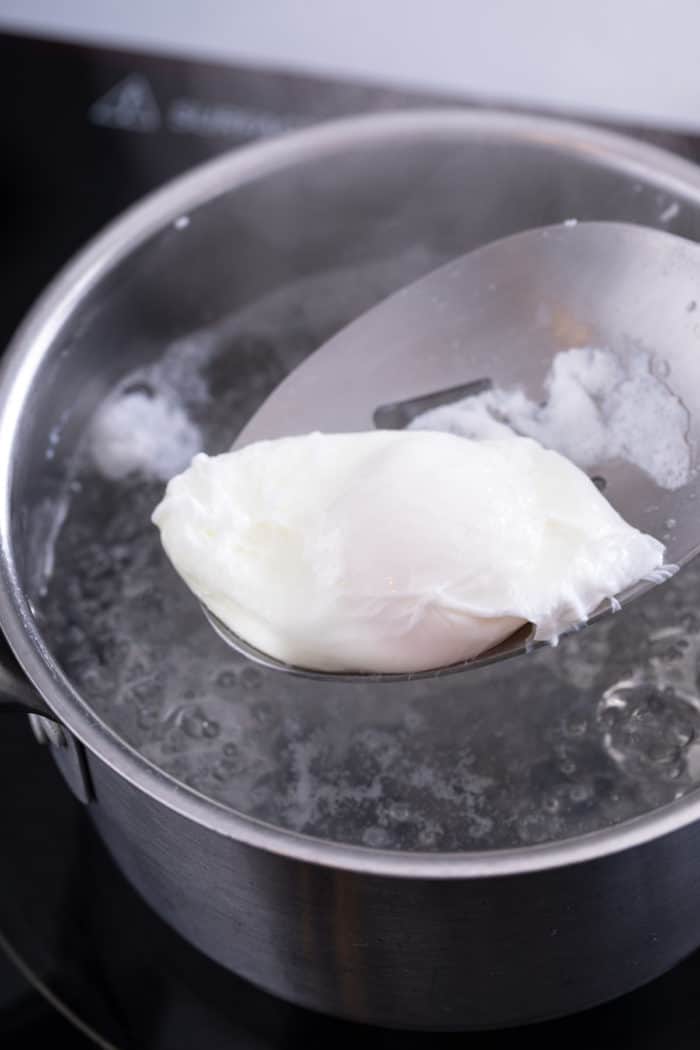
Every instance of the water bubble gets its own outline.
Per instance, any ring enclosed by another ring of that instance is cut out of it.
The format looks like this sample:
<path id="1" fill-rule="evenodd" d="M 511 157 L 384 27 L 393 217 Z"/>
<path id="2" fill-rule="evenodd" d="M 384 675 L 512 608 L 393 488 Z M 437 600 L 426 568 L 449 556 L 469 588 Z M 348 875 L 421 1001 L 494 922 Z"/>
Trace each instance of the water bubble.
<path id="1" fill-rule="evenodd" d="M 607 730 L 604 739 L 604 745 L 610 757 L 630 775 L 648 781 L 653 777 L 657 781 L 677 779 L 684 771 L 685 751 L 694 740 L 700 727 L 700 716 L 696 707 L 671 686 L 644 680 L 625 680 L 608 689 L 602 698 L 599 710 Z"/>
<path id="2" fill-rule="evenodd" d="M 489 835 L 492 831 L 493 827 L 493 820 L 483 815 L 472 813 L 468 823 L 468 830 L 470 838 L 477 840 Z"/>
<path id="3" fill-rule="evenodd" d="M 520 818 L 517 824 L 517 828 L 520 839 L 527 844 L 535 844 L 547 841 L 552 835 L 552 830 L 551 825 L 546 816 L 540 813 L 533 813 Z"/>
<path id="4" fill-rule="evenodd" d="M 142 379 L 137 379 L 132 382 L 128 382 L 123 386 L 122 391 L 123 395 L 137 394 L 142 394 L 147 398 L 152 399 L 156 397 L 157 392 L 152 383 Z"/>
<path id="5" fill-rule="evenodd" d="M 250 667 L 246 667 L 241 673 L 240 678 L 241 684 L 245 689 L 252 690 L 259 689 L 263 682 L 263 675 L 261 671 L 256 668 Z"/>
<path id="6" fill-rule="evenodd" d="M 362 836 L 362 840 L 365 845 L 374 848 L 381 848 L 387 846 L 390 837 L 387 831 L 383 827 L 374 826 L 365 830 Z"/>
<path id="7" fill-rule="evenodd" d="M 439 824 L 428 822 L 421 827 L 418 833 L 417 840 L 419 846 L 426 849 L 433 848 L 439 840 L 444 832 Z"/>
<path id="8" fill-rule="evenodd" d="M 680 626 L 676 627 L 665 628 L 651 634 L 649 638 L 649 653 L 651 661 L 662 665 L 682 660 L 689 645 L 688 639 Z"/>
<path id="9" fill-rule="evenodd" d="M 166 755 L 173 754 L 184 751 L 187 746 L 187 737 L 180 731 L 176 729 L 168 732 L 161 745 L 162 752 Z"/>
<path id="10" fill-rule="evenodd" d="M 222 782 L 229 780 L 239 771 L 241 766 L 240 755 L 233 756 L 229 754 L 222 757 L 214 766 L 212 771 L 212 775 L 215 780 Z"/>
<path id="11" fill-rule="evenodd" d="M 583 719 L 574 716 L 563 723 L 563 732 L 566 737 L 573 738 L 579 738 L 585 735 L 587 727 L 587 722 Z"/>
<path id="12" fill-rule="evenodd" d="M 250 803 L 251 809 L 261 808 L 270 801 L 272 794 L 272 787 L 266 783 L 257 782 L 250 788 L 248 796 Z"/>
<path id="13" fill-rule="evenodd" d="M 258 702 L 253 706 L 252 711 L 255 720 L 260 724 L 266 724 L 271 720 L 272 714 L 270 705 L 264 702 Z"/>
<path id="14" fill-rule="evenodd" d="M 196 739 L 212 739 L 218 736 L 220 731 L 220 727 L 218 723 L 209 719 L 200 706 L 193 709 L 184 709 L 180 714 L 178 722 L 184 733 L 191 738 Z"/>
<path id="15" fill-rule="evenodd" d="M 113 693 L 115 685 L 114 679 L 107 670 L 91 662 L 77 673 L 81 691 L 88 698 L 94 700 L 109 696 Z"/>
<path id="16" fill-rule="evenodd" d="M 411 815 L 409 806 L 404 803 L 395 802 L 390 805 L 389 810 L 389 816 L 393 821 L 402 822 L 409 820 Z"/>
<path id="17" fill-rule="evenodd" d="M 150 730 L 157 724 L 159 716 L 158 711 L 151 708 L 144 708 L 139 711 L 137 718 L 137 723 L 140 728 L 146 730 Z"/>
<path id="18" fill-rule="evenodd" d="M 163 695 L 163 686 L 156 676 L 149 679 L 142 679 L 129 690 L 129 694 L 132 700 L 140 706 L 151 705 L 158 705 Z"/>
<path id="19" fill-rule="evenodd" d="M 216 684 L 223 689 L 229 690 L 235 687 L 237 680 L 236 672 L 232 670 L 224 670 L 219 673 L 216 678 Z"/>
<path id="20" fill-rule="evenodd" d="M 583 782 L 571 785 L 569 792 L 569 797 L 572 802 L 579 803 L 590 800 L 593 796 L 594 792 L 592 787 L 588 784 Z"/>

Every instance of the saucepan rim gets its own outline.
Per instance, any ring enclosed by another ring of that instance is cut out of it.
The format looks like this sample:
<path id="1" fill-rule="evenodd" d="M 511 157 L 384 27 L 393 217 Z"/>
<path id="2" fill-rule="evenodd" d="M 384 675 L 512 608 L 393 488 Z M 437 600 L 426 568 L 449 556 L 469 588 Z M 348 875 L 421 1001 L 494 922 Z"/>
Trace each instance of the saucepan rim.
<path id="1" fill-rule="evenodd" d="M 156 801 L 222 836 L 296 860 L 369 875 L 422 879 L 469 879 L 530 873 L 599 859 L 676 832 L 700 818 L 700 791 L 618 825 L 574 838 L 536 845 L 497 850 L 450 853 L 404 852 L 374 849 L 320 839 L 270 825 L 231 809 L 176 781 L 130 747 L 90 709 L 62 672 L 42 638 L 19 582 L 13 551 L 10 517 L 15 436 L 35 377 L 60 330 L 88 292 L 126 256 L 157 231 L 215 197 L 271 173 L 356 144 L 386 144 L 421 137 L 469 135 L 514 142 L 535 143 L 590 160 L 610 161 L 612 167 L 642 179 L 652 175 L 670 193 L 700 201 L 700 168 L 654 146 L 582 124 L 498 111 L 450 108 L 411 110 L 341 119 L 233 151 L 201 165 L 139 201 L 104 229 L 63 269 L 37 301 L 12 340 L 0 369 L 0 624 L 25 673 L 59 719 L 99 760 Z"/>

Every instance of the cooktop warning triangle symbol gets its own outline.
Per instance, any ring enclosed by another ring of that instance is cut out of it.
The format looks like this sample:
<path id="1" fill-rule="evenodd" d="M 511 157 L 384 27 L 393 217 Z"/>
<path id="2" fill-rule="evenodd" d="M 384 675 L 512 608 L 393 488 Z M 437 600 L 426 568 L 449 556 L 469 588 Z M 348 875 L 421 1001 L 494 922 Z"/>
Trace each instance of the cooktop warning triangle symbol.
<path id="1" fill-rule="evenodd" d="M 141 132 L 151 132 L 157 130 L 161 124 L 160 111 L 148 80 L 140 74 L 132 74 L 119 82 L 104 95 L 92 104 L 88 112 L 89 119 L 96 124 L 117 129 Z"/>

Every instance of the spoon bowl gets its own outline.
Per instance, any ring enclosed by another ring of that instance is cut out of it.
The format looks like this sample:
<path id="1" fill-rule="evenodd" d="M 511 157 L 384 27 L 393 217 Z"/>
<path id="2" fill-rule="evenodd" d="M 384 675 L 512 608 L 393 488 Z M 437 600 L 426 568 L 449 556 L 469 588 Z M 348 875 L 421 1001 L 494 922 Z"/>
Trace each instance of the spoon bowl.
<path id="1" fill-rule="evenodd" d="M 650 228 L 604 222 L 562 225 L 526 231 L 464 255 L 389 297 L 346 327 L 306 359 L 270 395 L 239 434 L 234 449 L 257 441 L 320 431 L 334 433 L 403 428 L 423 411 L 477 394 L 490 387 L 518 388 L 531 398 L 542 400 L 544 379 L 557 352 L 575 347 L 601 347 L 621 356 L 642 350 L 647 352 L 669 390 L 683 402 L 690 419 L 686 439 L 692 460 L 688 483 L 674 489 L 663 488 L 646 473 L 619 458 L 595 463 L 589 472 L 616 510 L 631 524 L 666 543 L 667 568 L 631 586 L 590 613 L 587 624 L 641 596 L 693 557 L 700 548 L 698 449 L 700 445 L 700 245 Z M 417 673 L 336 673 L 288 665 L 249 645 L 204 607 L 209 622 L 228 644 L 256 663 L 288 673 L 333 680 L 396 681 L 444 675 L 476 668 L 535 648 L 534 627 L 529 623 L 496 647 L 469 661 Z"/>

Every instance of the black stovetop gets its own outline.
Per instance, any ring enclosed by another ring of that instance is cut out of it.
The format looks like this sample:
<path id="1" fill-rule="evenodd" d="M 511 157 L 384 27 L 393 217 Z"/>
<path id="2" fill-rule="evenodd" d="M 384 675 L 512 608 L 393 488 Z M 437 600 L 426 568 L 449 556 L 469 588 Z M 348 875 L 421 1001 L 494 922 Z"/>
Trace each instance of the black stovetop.
<path id="1" fill-rule="evenodd" d="M 9 958 L 0 951 L 0 1045 L 6 1050 L 63 1038 L 70 1048 L 99 1045 L 128 1050 L 216 1050 L 224 1048 L 265 1050 L 354 1041 L 391 1050 L 451 1046 L 511 1049 L 523 1038 L 523 1030 L 457 1035 L 386 1033 L 328 1019 L 282 1003 L 209 962 L 161 922 L 134 893 L 109 860 L 79 804 L 68 793 L 45 750 L 35 743 L 25 719 L 6 716 L 0 746 L 0 943 Z M 12 101 L 0 113 L 3 146 L 2 187 L 0 346 L 4 345 L 34 298 L 63 262 L 108 220 L 133 201 L 172 176 L 224 150 L 298 126 L 345 114 L 436 104 L 435 98 L 375 87 L 0 35 L 0 97 Z M 648 987 L 583 1015 L 536 1026 L 529 1034 L 544 1048 L 568 1042 L 595 1050 L 634 1046 L 636 1050 L 695 1050 L 700 1043 L 700 952 Z M 700 138 L 639 128 L 631 133 L 700 162 Z"/>

